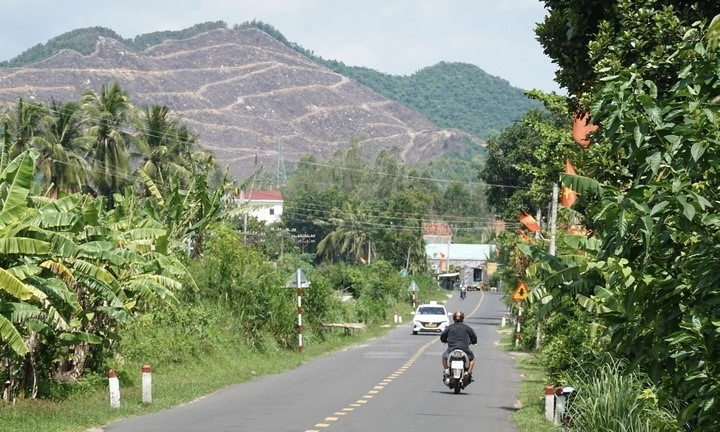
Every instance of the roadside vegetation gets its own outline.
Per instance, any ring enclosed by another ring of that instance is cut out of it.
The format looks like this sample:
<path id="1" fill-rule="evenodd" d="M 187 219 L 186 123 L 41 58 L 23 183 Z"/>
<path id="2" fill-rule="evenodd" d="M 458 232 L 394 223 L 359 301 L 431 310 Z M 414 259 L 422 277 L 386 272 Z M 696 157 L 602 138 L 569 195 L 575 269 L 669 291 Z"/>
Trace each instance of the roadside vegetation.
<path id="1" fill-rule="evenodd" d="M 720 395 L 717 249 L 720 243 L 718 166 L 720 70 L 720 6 L 712 2 L 657 1 L 567 2 L 545 1 L 550 13 L 535 31 L 549 56 L 559 64 L 558 81 L 572 97 L 529 92 L 545 108 L 531 111 L 488 141 L 486 160 L 476 170 L 487 188 L 463 181 L 438 182 L 423 168 L 402 166 L 390 151 L 369 157 L 357 141 L 325 162 L 303 157 L 283 188 L 285 203 L 282 224 L 268 227 L 244 217 L 231 203 L 236 190 L 252 186 L 255 176 L 238 186 L 224 179 L 208 155 L 196 149 L 194 137 L 159 106 L 135 110 L 116 84 L 83 96 L 79 104 L 45 105 L 21 100 L 3 113 L 3 150 L 0 162 L 0 303 L 1 373 L 16 404 L 0 407 L 2 423 L 37 413 L 46 420 L 85 389 L 99 392 L 111 367 L 132 384 L 142 363 L 157 363 L 172 373 L 207 351 L 215 363 L 229 356 L 295 351 L 293 291 L 283 288 L 298 267 L 313 281 L 306 297 L 308 357 L 354 340 L 322 326 L 327 322 L 363 322 L 371 332 L 407 307 L 409 279 L 418 282 L 421 299 L 432 299 L 438 289 L 426 266 L 420 227 L 427 220 L 445 220 L 464 242 L 496 243 L 500 285 L 510 294 L 522 280 L 531 290 L 522 303 L 522 331 L 517 365 L 525 375 L 516 422 L 525 430 L 553 430 L 543 422 L 543 387 L 572 385 L 577 391 L 569 410 L 574 430 L 707 431 L 720 429 Z M 293 240 L 292 232 L 316 239 L 305 245 Z M 505 220 L 505 231 L 496 233 L 495 217 Z M 132 415 L 145 407 L 125 407 Z"/>
<path id="2" fill-rule="evenodd" d="M 656 1 L 560 2 L 547 0 L 548 16 L 535 30 L 539 40 L 559 68 L 557 80 L 572 96 L 568 98 L 534 93 L 546 106 L 546 112 L 532 112 L 488 143 L 488 158 L 480 177 L 489 185 L 487 201 L 506 221 L 532 218 L 541 224 L 539 228 L 522 221 L 498 237 L 500 270 L 505 289 L 511 292 L 522 280 L 531 290 L 523 303 L 521 349 L 534 353 L 546 376 L 546 385 L 571 386 L 578 390 L 571 409 L 575 430 L 630 430 L 707 431 L 720 429 L 720 373 L 716 366 L 720 344 L 717 315 L 718 288 L 715 253 L 719 245 L 717 207 L 720 203 L 717 164 L 720 125 L 717 95 L 719 90 L 720 5 L 707 2 Z M 551 198 L 554 185 L 558 186 L 557 202 Z M 557 205 L 557 220 L 549 211 Z"/>
<path id="3" fill-rule="evenodd" d="M 481 192 L 458 182 L 436 183 L 425 173 L 400 165 L 391 153 L 383 153 L 372 159 L 356 143 L 334 157 L 332 165 L 305 158 L 284 188 L 287 215 L 282 223 L 268 226 L 246 215 L 249 207 L 238 207 L 233 199 L 241 189 L 254 186 L 255 175 L 240 184 L 228 180 L 207 153 L 198 148 L 195 136 L 162 106 L 135 107 L 118 84 L 107 84 L 97 93 L 88 91 L 76 102 L 42 104 L 21 99 L 0 111 L 3 136 L 0 170 L 0 377 L 6 402 L 0 405 L 0 423 L 14 431 L 45 430 L 72 431 L 189 400 L 226 385 L 293 367 L 311 358 L 386 331 L 396 314 L 410 318 L 410 282 L 416 282 L 418 301 L 442 299 L 444 294 L 425 262 L 421 227 L 422 221 L 453 218 L 452 225 L 467 231 L 466 238 L 482 238 L 492 234 L 481 203 L 469 200 Z M 139 406 L 136 399 L 116 412 L 101 406 L 107 404 L 107 375 L 110 368 L 117 373 L 131 402 L 138 392 L 139 369 L 145 363 L 154 368 L 159 393 L 151 408 Z M 303 354 L 299 350 L 296 291 L 286 287 L 298 268 L 312 284 L 303 290 Z M 326 323 L 362 323 L 366 330 L 353 335 L 330 327 Z M 278 360 L 259 370 L 258 359 L 280 353 Z M 462 206 L 450 206 L 449 193 L 469 198 Z M 297 240 L 294 233 L 315 239 L 307 244 Z"/>

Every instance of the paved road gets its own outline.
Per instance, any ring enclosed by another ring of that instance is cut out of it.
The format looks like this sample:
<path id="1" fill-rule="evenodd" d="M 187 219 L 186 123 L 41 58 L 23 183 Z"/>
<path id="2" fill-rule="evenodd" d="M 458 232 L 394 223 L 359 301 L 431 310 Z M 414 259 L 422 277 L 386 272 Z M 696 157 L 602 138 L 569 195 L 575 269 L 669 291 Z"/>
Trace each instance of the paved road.
<path id="1" fill-rule="evenodd" d="M 476 381 L 458 395 L 453 394 L 441 381 L 442 370 L 440 356 L 444 348 L 436 335 L 412 335 L 409 322 L 402 324 L 385 336 L 362 345 L 315 360 L 288 372 L 233 386 L 186 405 L 157 413 L 125 420 L 106 426 L 103 430 L 107 432 L 156 432 L 163 431 L 194 432 L 225 431 L 272 432 L 289 431 L 298 432 L 321 431 L 333 432 L 474 430 L 500 432 L 518 432 L 508 415 L 514 410 L 520 379 L 510 355 L 496 349 L 497 328 L 505 309 L 500 300 L 502 294 L 471 292 L 463 302 L 457 293 L 446 305 L 450 312 L 461 307 L 466 313 L 466 322 L 476 330 L 479 342 L 473 349 L 477 358 L 474 376 Z"/>

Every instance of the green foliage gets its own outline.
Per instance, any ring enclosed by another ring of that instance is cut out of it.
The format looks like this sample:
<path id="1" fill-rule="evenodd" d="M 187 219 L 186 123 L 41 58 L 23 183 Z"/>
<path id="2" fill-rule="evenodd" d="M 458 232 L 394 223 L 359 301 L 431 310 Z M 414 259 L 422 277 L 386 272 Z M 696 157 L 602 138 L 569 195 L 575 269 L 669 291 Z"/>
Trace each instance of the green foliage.
<path id="1" fill-rule="evenodd" d="M 125 40 L 125 43 L 136 51 L 141 51 L 154 46 L 159 45 L 168 40 L 181 40 L 188 39 L 200 34 L 214 30 L 227 28 L 227 24 L 223 21 L 216 21 L 214 22 L 207 22 L 194 25 L 188 28 L 177 31 L 161 31 L 143 34 L 135 36 L 132 40 Z"/>
<path id="2" fill-rule="evenodd" d="M 294 330 L 292 317 L 295 312 L 292 290 L 284 289 L 285 281 L 275 272 L 260 253 L 243 244 L 238 233 L 227 225 L 217 225 L 206 239 L 206 246 L 203 257 L 192 263 L 190 267 L 195 275 L 199 289 L 197 293 L 186 294 L 205 302 L 214 302 L 225 307 L 242 320 L 241 331 L 248 346 L 263 346 L 265 331 L 277 338 L 281 344 L 290 344 Z"/>
<path id="3" fill-rule="evenodd" d="M 215 308 L 198 303 L 179 307 L 169 306 L 159 307 L 152 311 L 143 315 L 133 322 L 123 325 L 120 330 L 123 336 L 118 347 L 118 353 L 122 359 L 137 361 L 154 365 L 165 365 L 184 362 L 210 354 L 209 350 L 217 348 L 217 342 L 208 339 L 226 333 L 236 336 L 240 329 L 232 326 L 234 322 L 221 315 L 223 309 Z M 217 328 L 222 328 L 223 332 L 218 332 Z"/>
<path id="4" fill-rule="evenodd" d="M 327 61 L 315 58 L 337 72 L 356 79 L 363 84 L 374 89 L 386 97 L 422 113 L 440 127 L 464 130 L 482 139 L 487 139 L 496 134 L 530 110 L 539 107 L 537 103 L 527 99 L 522 90 L 510 86 L 506 80 L 489 75 L 476 66 L 470 64 L 442 62 L 422 69 L 409 76 L 392 76 L 366 68 L 345 66 L 342 62 Z"/>
<path id="5" fill-rule="evenodd" d="M 642 371 L 656 388 L 659 407 L 674 407 L 673 396 L 681 398 L 682 408 L 676 420 L 690 430 L 713 430 L 718 428 L 719 374 L 715 366 L 719 345 L 717 327 L 717 275 L 712 257 L 718 248 L 716 207 L 719 201 L 717 141 L 720 134 L 716 96 L 720 90 L 718 75 L 717 31 L 707 27 L 720 11 L 720 6 L 712 2 L 649 1 L 635 2 L 622 0 L 614 2 L 546 2 L 553 12 L 539 31 L 541 41 L 554 59 L 561 59 L 563 83 L 578 97 L 577 102 L 590 109 L 594 123 L 601 125 L 589 148 L 583 152 L 585 177 L 561 175 L 563 183 L 590 200 L 575 210 L 587 216 L 586 225 L 592 229 L 595 244 L 574 242 L 581 252 L 572 260 L 566 251 L 557 258 L 531 252 L 526 255 L 543 263 L 534 274 L 543 282 L 537 298 L 556 308 L 558 295 L 572 298 L 585 308 L 597 328 L 602 350 L 627 363 L 629 372 Z"/>
<path id="6" fill-rule="evenodd" d="M 569 398 L 568 410 L 571 420 L 571 430 L 579 432 L 612 431 L 655 432 L 678 432 L 682 430 L 675 421 L 675 412 L 666 409 L 660 404 L 657 392 L 647 377 L 636 371 L 630 371 L 618 361 L 611 361 L 599 366 L 592 364 L 583 365 L 570 379 L 568 384 L 576 390 L 577 394 Z"/>
<path id="7" fill-rule="evenodd" d="M 570 114 L 564 98 L 556 95 L 546 95 L 539 92 L 531 92 L 529 96 L 543 102 L 546 110 L 532 110 L 487 143 L 488 157 L 479 172 L 479 178 L 488 185 L 487 202 L 506 220 L 515 220 L 521 212 L 526 211 L 532 214 L 538 209 L 544 211 L 551 196 L 552 185 L 558 181 L 559 175 L 564 169 L 566 159 L 570 159 L 576 165 L 584 160 L 576 144 L 572 142 L 568 133 Z"/>
<path id="8" fill-rule="evenodd" d="M 573 369 L 578 363 L 593 356 L 593 349 L 597 348 L 591 336 L 586 314 L 573 302 L 566 300 L 566 308 L 552 312 L 541 320 L 542 331 L 543 335 L 552 335 L 542 345 L 539 357 L 553 384 L 567 383 L 567 373 Z"/>
<path id="9" fill-rule="evenodd" d="M 101 27 L 91 27 L 93 28 L 77 29 L 51 39 L 45 44 L 39 44 L 27 50 L 13 59 L 0 63 L 0 67 L 20 67 L 46 59 L 59 52 L 65 49 L 75 50 L 84 55 L 88 55 L 95 51 L 97 41 L 99 37 L 104 37 L 117 40 L 122 42 L 123 38 L 112 30 Z"/>
<path id="10" fill-rule="evenodd" d="M 321 164 L 309 157 L 300 161 L 297 169 L 290 177 L 282 192 L 285 200 L 283 215 L 283 227 L 300 233 L 315 235 L 318 258 L 325 262 L 372 262 L 379 259 L 391 262 L 397 269 L 406 268 L 411 271 L 422 272 L 427 267 L 421 228 L 423 221 L 443 219 L 451 223 L 454 232 L 471 242 L 487 242 L 493 234 L 493 219 L 484 198 L 484 188 L 479 184 L 465 181 L 445 182 L 435 180 L 426 172 L 400 164 L 393 152 L 381 152 L 375 156 L 367 154 L 358 143 L 351 143 L 349 148 L 335 154 L 328 164 Z"/>

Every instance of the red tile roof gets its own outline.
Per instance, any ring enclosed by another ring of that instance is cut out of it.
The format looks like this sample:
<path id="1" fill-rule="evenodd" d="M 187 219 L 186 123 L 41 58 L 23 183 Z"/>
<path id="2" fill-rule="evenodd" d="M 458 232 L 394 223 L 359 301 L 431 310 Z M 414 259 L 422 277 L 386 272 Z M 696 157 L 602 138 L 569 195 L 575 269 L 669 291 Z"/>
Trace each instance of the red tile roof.
<path id="1" fill-rule="evenodd" d="M 444 222 L 434 221 L 430 221 L 428 222 L 423 222 L 423 235 L 444 236 L 452 236 L 451 231 L 448 224 Z"/>
<path id="2" fill-rule="evenodd" d="M 263 190 L 255 190 L 251 191 L 243 191 L 238 198 L 242 197 L 243 200 L 248 201 L 277 201 L 281 202 L 284 201 L 282 195 L 281 191 Z"/>

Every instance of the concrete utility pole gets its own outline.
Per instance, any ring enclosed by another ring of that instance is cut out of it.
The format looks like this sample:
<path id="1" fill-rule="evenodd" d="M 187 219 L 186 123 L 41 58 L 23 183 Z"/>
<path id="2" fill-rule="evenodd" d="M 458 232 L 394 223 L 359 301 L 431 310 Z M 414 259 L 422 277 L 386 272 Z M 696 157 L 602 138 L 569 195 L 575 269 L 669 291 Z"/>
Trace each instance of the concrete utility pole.
<path id="1" fill-rule="evenodd" d="M 549 223 L 550 227 L 549 254 L 555 257 L 556 253 L 556 234 L 557 216 L 559 193 L 559 188 L 556 182 L 553 185 L 552 194 L 551 211 Z M 536 327 L 536 349 L 539 349 L 541 345 L 541 324 L 539 316 Z"/>
<path id="2" fill-rule="evenodd" d="M 559 193 L 559 187 L 556 182 L 553 184 L 552 199 L 551 215 L 550 222 L 550 235 L 549 254 L 555 257 L 556 253 L 556 234 L 557 216 Z"/>

